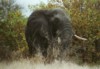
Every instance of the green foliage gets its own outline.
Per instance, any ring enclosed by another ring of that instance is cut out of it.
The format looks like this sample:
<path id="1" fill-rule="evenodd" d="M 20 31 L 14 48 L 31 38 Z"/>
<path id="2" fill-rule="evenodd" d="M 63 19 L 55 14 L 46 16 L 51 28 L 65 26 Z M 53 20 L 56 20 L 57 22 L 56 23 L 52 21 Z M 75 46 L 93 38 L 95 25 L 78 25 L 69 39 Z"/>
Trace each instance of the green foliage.
<path id="1" fill-rule="evenodd" d="M 25 40 L 24 33 L 26 21 L 26 19 L 22 14 L 19 8 L 18 9 L 18 5 L 9 6 L 9 3 L 7 6 L 7 3 L 5 7 L 4 5 L 5 1 L 6 0 L 2 0 L 4 1 L 4 4 L 3 2 L 0 10 L 1 13 L 0 14 L 1 15 L 3 16 L 0 16 L 0 55 L 6 54 L 7 55 L 13 51 L 19 50 L 22 51 L 27 47 Z M 7 8 L 8 7 L 8 5 L 10 9 L 5 9 L 5 10 L 2 8 Z M 9 57 L 7 56 L 3 56 L 5 57 L 0 57 L 0 58 Z M 10 4 L 14 4 L 10 1 L 12 0 L 8 1 L 11 2 Z M 16 10 L 15 8 L 16 6 Z"/>
<path id="2" fill-rule="evenodd" d="M 99 9 L 97 9 L 95 5 L 99 2 L 97 1 L 98 2 L 94 2 L 87 0 L 83 1 L 76 1 L 72 3 L 72 5 L 69 10 L 70 10 L 70 13 L 72 21 L 73 26 L 76 32 L 76 34 L 80 35 L 81 36 L 85 37 L 89 40 L 85 42 L 87 43 L 83 45 L 89 47 L 88 48 L 88 50 L 90 53 L 94 51 L 95 50 L 94 47 L 95 49 L 94 44 L 94 40 L 100 38 L 100 22 L 99 24 L 100 20 L 100 13 Z M 82 46 L 82 44 L 78 43 L 80 44 L 77 44 Z"/>

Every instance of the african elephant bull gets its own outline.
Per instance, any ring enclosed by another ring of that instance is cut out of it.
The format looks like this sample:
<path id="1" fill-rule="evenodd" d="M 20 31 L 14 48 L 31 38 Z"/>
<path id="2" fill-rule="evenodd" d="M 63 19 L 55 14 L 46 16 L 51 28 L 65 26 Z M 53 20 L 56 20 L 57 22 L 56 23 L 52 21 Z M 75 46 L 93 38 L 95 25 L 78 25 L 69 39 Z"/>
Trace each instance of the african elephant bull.
<path id="1" fill-rule="evenodd" d="M 29 49 L 29 52 L 32 56 L 33 53 L 33 55 L 36 54 L 38 46 L 39 48 L 40 46 L 40 49 L 44 57 L 47 57 L 47 50 L 49 46 L 49 43 L 53 41 L 53 39 L 58 38 L 59 36 L 61 43 L 62 47 L 61 52 L 64 53 L 62 52 L 67 50 L 66 49 L 69 45 L 71 42 L 73 36 L 74 36 L 79 39 L 85 40 L 85 39 L 78 36 L 74 34 L 73 30 L 72 29 L 71 22 L 68 16 L 64 10 L 57 8 L 56 9 L 44 10 L 37 10 L 35 11 L 29 16 L 25 32 L 26 41 L 27 41 Z"/>

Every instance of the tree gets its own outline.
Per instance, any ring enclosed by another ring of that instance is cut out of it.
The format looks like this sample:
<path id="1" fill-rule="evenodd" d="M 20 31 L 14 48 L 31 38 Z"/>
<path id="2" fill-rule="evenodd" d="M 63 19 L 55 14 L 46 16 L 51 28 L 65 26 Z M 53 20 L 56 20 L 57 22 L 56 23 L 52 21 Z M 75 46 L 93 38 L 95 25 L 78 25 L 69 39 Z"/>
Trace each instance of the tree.
<path id="1" fill-rule="evenodd" d="M 5 47 L 3 48 L 8 48 L 9 51 L 17 50 L 25 45 L 24 32 L 24 27 L 26 22 L 26 18 L 22 15 L 20 8 L 21 9 L 19 5 L 15 4 L 15 1 L 13 0 L 1 0 L 0 3 L 0 45 L 1 47 L 0 48 Z"/>

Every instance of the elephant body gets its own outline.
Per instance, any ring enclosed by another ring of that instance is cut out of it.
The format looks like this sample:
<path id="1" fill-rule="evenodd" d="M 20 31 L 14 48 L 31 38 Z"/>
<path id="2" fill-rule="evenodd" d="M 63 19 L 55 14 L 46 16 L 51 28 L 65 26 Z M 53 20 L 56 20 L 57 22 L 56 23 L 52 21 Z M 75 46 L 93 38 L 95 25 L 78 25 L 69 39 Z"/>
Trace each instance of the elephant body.
<path id="1" fill-rule="evenodd" d="M 47 50 L 49 46 L 53 47 L 49 44 L 53 42 L 53 40 L 57 39 L 59 37 L 61 41 L 60 43 L 62 47 L 61 48 L 61 53 L 62 55 L 64 51 L 65 52 L 67 48 L 70 44 L 72 39 L 72 37 L 74 34 L 73 30 L 72 29 L 71 22 L 68 16 L 68 14 L 66 14 L 66 13 L 63 9 L 55 8 L 56 9 L 44 10 L 37 10 L 35 11 L 29 16 L 25 32 L 26 41 L 27 41 L 29 49 L 29 52 L 31 55 L 34 54 L 32 55 L 36 54 L 37 50 L 37 48 L 41 48 L 40 49 L 44 57 L 47 57 Z"/>

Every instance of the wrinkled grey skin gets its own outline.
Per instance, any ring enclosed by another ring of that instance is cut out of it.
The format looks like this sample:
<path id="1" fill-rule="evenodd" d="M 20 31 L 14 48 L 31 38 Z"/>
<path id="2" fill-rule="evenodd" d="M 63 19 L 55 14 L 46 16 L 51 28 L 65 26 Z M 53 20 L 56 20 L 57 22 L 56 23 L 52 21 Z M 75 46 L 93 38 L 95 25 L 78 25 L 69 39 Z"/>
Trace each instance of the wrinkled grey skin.
<path id="1" fill-rule="evenodd" d="M 39 46 L 44 57 L 47 57 L 47 49 L 49 46 L 50 42 L 51 42 L 55 39 L 59 37 L 60 37 L 62 48 L 61 46 L 61 51 L 62 55 L 64 51 L 65 52 L 70 43 L 72 39 L 72 37 L 74 34 L 74 32 L 73 32 L 69 17 L 68 16 L 64 10 L 57 8 L 56 9 L 44 10 L 37 10 L 32 13 L 29 18 L 27 24 L 25 34 L 27 43 L 28 43 L 29 50 L 30 54 L 33 54 L 33 56 L 36 52 L 36 50 Z"/>

